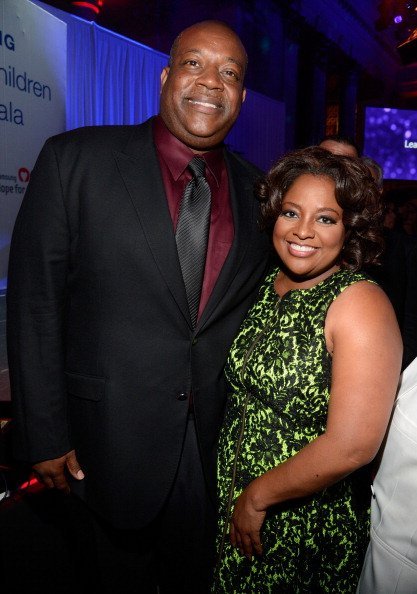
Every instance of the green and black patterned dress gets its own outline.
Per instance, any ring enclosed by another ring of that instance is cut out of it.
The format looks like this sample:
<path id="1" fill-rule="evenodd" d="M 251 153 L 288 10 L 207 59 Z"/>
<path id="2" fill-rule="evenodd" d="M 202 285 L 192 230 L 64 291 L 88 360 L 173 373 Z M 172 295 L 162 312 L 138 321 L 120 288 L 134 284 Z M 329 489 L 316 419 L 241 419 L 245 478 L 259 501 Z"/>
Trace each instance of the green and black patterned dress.
<path id="1" fill-rule="evenodd" d="M 355 592 L 368 540 L 369 516 L 369 489 L 366 472 L 356 472 L 344 480 L 309 498 L 284 503 L 269 510 L 262 530 L 263 556 L 249 561 L 230 545 L 228 534 L 228 521 L 233 510 L 233 502 L 251 481 L 295 454 L 325 430 L 331 377 L 331 358 L 326 349 L 324 333 L 324 323 L 329 306 L 343 290 L 356 282 L 366 279 L 363 274 L 340 270 L 312 288 L 290 291 L 280 300 L 274 289 L 276 270 L 266 278 L 259 299 L 249 312 L 231 349 L 226 371 L 231 390 L 220 438 L 218 469 L 220 514 L 218 540 L 218 560 L 213 591 L 226 594 L 301 593 L 331 592 L 337 594 Z"/>

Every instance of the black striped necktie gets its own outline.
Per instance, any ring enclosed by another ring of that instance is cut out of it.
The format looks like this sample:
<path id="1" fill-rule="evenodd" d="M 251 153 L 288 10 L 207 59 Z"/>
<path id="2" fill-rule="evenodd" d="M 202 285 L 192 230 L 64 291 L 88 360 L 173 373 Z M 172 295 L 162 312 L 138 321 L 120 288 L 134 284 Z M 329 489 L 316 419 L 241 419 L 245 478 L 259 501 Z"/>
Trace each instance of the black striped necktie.
<path id="1" fill-rule="evenodd" d="M 210 220 L 211 198 L 211 191 L 205 176 L 205 161 L 199 157 L 194 157 L 187 167 L 192 171 L 193 177 L 185 188 L 181 202 L 179 216 L 175 235 L 179 259 L 187 296 L 191 320 L 194 329 L 196 325 L 205 266 Z"/>

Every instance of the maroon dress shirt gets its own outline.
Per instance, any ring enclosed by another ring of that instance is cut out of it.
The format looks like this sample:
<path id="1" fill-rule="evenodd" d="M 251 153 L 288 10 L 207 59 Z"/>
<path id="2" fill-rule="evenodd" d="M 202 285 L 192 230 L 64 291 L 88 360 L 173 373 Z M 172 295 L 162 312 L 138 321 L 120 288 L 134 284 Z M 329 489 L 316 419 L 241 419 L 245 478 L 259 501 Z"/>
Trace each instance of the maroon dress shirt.
<path id="1" fill-rule="evenodd" d="M 226 165 L 224 161 L 222 147 L 200 155 L 206 163 L 206 177 L 211 190 L 211 207 L 210 226 L 204 276 L 198 315 L 200 317 L 207 303 L 233 242 L 234 232 L 233 218 L 230 201 L 228 178 Z M 192 177 L 191 171 L 187 169 L 189 163 L 195 155 L 192 150 L 171 134 L 160 116 L 156 116 L 154 123 L 153 132 L 169 209 L 175 230 L 177 222 L 181 200 L 185 187 Z"/>

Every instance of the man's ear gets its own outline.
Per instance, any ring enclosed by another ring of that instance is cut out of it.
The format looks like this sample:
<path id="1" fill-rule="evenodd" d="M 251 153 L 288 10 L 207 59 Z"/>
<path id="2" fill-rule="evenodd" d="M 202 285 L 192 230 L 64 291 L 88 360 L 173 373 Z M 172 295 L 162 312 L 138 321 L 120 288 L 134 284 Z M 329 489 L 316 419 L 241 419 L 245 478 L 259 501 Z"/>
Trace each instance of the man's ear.
<path id="1" fill-rule="evenodd" d="M 243 88 L 242 95 L 242 104 L 245 101 L 246 97 L 246 88 Z"/>
<path id="2" fill-rule="evenodd" d="M 161 91 L 167 79 L 169 72 L 170 68 L 171 67 L 167 66 L 165 67 L 164 67 L 161 73 L 160 82 L 161 80 Z"/>

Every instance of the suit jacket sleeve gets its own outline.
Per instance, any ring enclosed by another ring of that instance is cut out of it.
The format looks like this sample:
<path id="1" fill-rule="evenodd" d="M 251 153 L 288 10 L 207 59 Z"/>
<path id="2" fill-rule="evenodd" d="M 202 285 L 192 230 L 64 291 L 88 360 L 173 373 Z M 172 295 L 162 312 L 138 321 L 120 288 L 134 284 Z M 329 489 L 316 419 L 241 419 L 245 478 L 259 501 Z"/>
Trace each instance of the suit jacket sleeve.
<path id="1" fill-rule="evenodd" d="M 71 449 L 68 433 L 66 409 L 66 395 L 64 375 L 64 317 L 70 240 L 57 159 L 53 147 L 53 140 L 48 140 L 41 152 L 34 169 L 14 229 L 11 245 L 7 299 L 7 336 L 13 412 L 15 423 L 15 453 L 18 458 L 32 462 L 59 457 Z"/>

